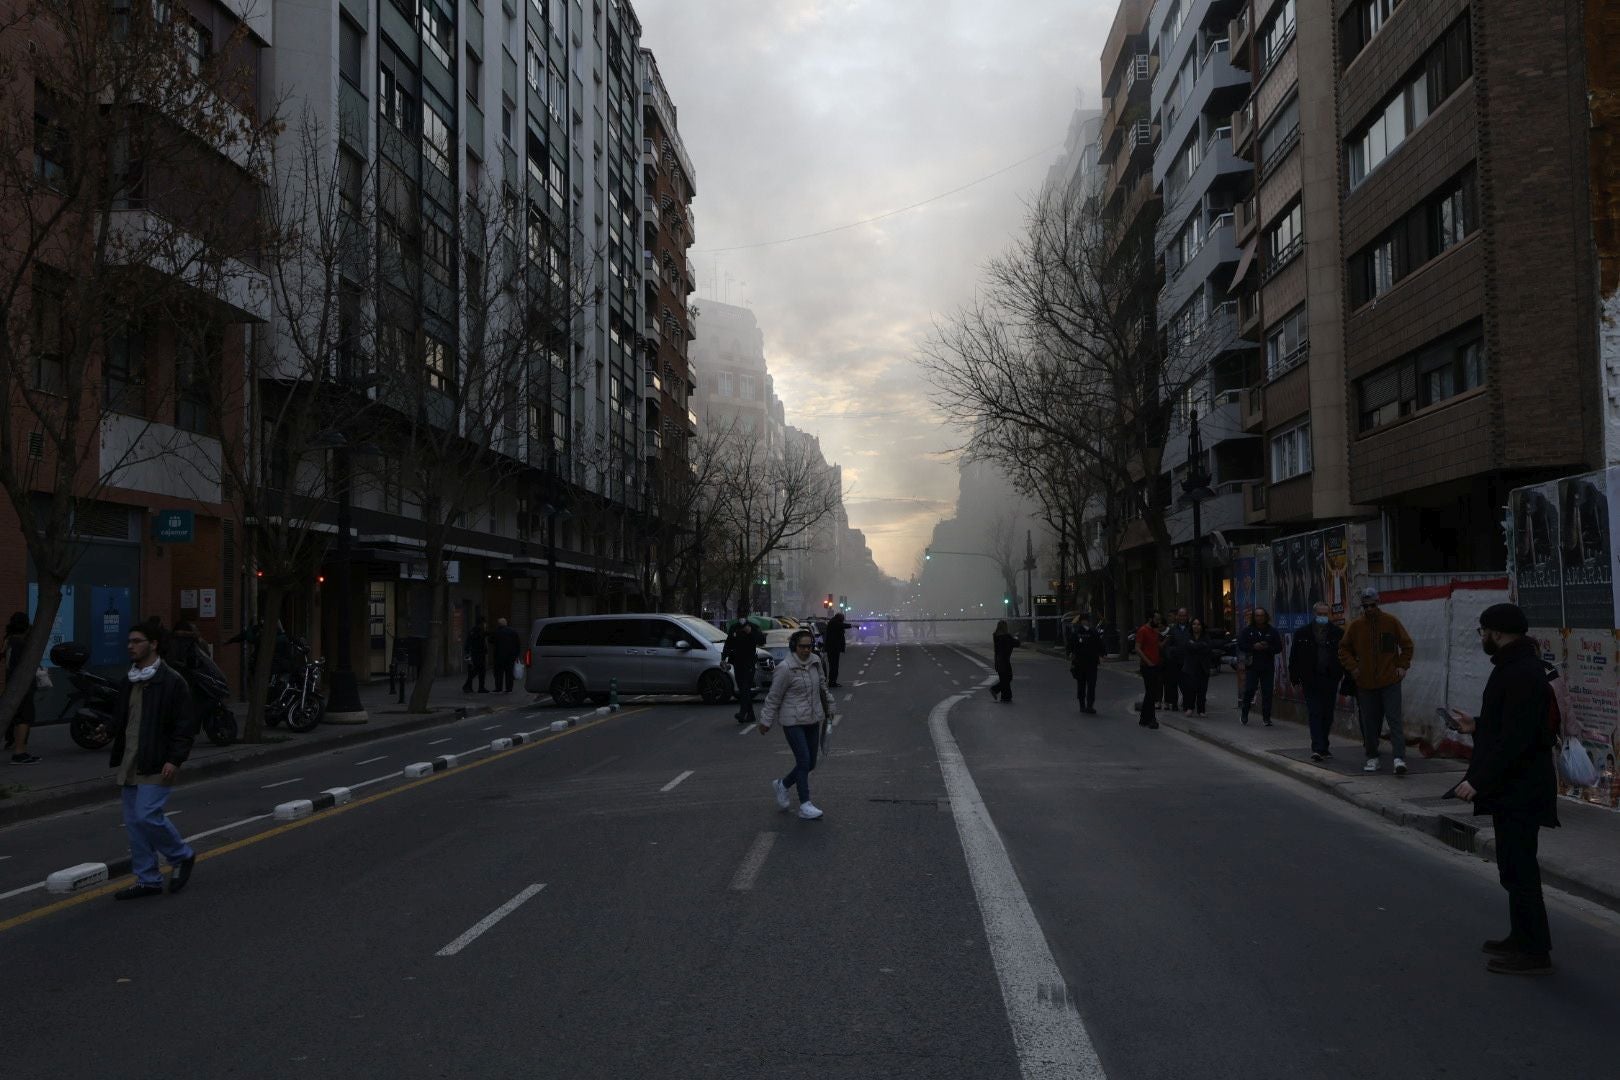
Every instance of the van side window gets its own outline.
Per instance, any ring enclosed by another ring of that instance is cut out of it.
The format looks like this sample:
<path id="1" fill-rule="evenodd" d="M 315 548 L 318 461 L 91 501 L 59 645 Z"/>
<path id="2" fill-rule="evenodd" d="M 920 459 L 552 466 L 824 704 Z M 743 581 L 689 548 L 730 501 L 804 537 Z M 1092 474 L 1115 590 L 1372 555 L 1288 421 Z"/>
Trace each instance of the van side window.
<path id="1" fill-rule="evenodd" d="M 677 641 L 687 637 L 677 625 L 666 619 L 644 619 L 638 621 L 640 625 L 640 646 L 646 648 L 659 648 L 674 649 Z"/>
<path id="2" fill-rule="evenodd" d="M 536 646 L 570 646 L 580 644 L 578 631 L 583 624 L 575 622 L 561 622 L 544 625 L 536 641 Z"/>

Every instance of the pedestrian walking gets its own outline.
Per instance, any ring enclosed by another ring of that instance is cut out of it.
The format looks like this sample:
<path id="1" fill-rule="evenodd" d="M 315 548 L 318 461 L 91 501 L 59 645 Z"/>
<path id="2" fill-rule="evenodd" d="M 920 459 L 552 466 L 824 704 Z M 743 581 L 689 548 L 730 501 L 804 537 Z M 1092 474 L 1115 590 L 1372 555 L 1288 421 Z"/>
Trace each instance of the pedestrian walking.
<path id="1" fill-rule="evenodd" d="M 847 624 L 842 611 L 837 611 L 824 627 L 823 644 L 827 663 L 828 685 L 831 689 L 841 686 L 838 679 L 841 657 L 846 647 L 846 634 Z"/>
<path id="2" fill-rule="evenodd" d="M 486 686 L 488 636 L 482 617 L 478 617 L 466 637 L 464 645 L 464 655 L 466 667 L 466 678 L 462 689 L 462 693 L 473 693 L 473 681 L 477 679 L 477 693 L 488 693 Z"/>
<path id="3" fill-rule="evenodd" d="M 159 854 L 172 868 L 169 891 L 176 894 L 187 885 L 196 855 L 163 812 L 180 769 L 189 755 L 197 728 L 190 688 L 178 672 L 159 658 L 159 629 L 151 622 L 136 625 L 126 636 L 131 668 L 119 687 L 110 760 L 122 793 L 123 819 L 129 840 L 135 883 L 114 893 L 115 900 L 127 900 L 157 895 L 163 891 L 158 858 Z"/>
<path id="4" fill-rule="evenodd" d="M 1294 635 L 1287 666 L 1290 683 L 1301 690 L 1306 707 L 1311 745 L 1311 761 L 1319 762 L 1331 756 L 1330 737 L 1337 697 L 1345 673 L 1339 659 L 1339 648 L 1344 634 L 1343 629 L 1331 622 L 1331 610 L 1328 604 L 1319 601 L 1314 607 L 1312 624 Z"/>
<path id="5" fill-rule="evenodd" d="M 1013 650 L 1019 646 L 1019 640 L 1008 631 L 1008 626 L 1006 620 L 999 620 L 994 630 L 992 641 L 994 656 L 994 668 L 997 675 L 997 682 L 990 687 L 991 696 L 1004 703 L 1012 703 L 1012 675 L 1011 658 Z"/>
<path id="6" fill-rule="evenodd" d="M 1179 650 L 1180 662 L 1181 702 L 1186 716 L 1206 716 L 1207 694 L 1215 653 L 1215 643 L 1208 633 L 1201 618 L 1192 618 L 1186 629 L 1186 636 Z"/>
<path id="7" fill-rule="evenodd" d="M 1249 623 L 1239 635 L 1238 650 L 1245 667 L 1245 682 L 1240 704 L 1240 722 L 1247 726 L 1256 690 L 1260 693 L 1262 721 L 1266 727 L 1272 726 L 1276 658 L 1283 653 L 1283 643 L 1277 630 L 1270 624 L 1269 613 L 1263 608 L 1256 607 L 1251 613 Z"/>
<path id="8" fill-rule="evenodd" d="M 35 764 L 41 759 L 28 751 L 29 733 L 37 718 L 35 696 L 37 686 L 35 670 L 22 670 L 22 659 L 27 637 L 31 629 L 27 614 L 16 611 L 9 619 L 5 630 L 6 680 L 8 685 L 15 679 L 22 678 L 28 682 L 27 689 L 8 724 L 5 733 L 5 745 L 11 750 L 10 763 L 16 765 Z"/>
<path id="9" fill-rule="evenodd" d="M 739 608 L 737 619 L 728 634 L 722 648 L 722 658 L 731 665 L 740 706 L 735 718 L 740 725 L 755 722 L 754 703 L 757 650 L 765 645 L 764 634 L 748 619 L 746 608 Z"/>
<path id="10" fill-rule="evenodd" d="M 1161 645 L 1162 659 L 1165 675 L 1163 679 L 1163 707 L 1172 712 L 1177 710 L 1182 681 L 1181 674 L 1183 667 L 1183 649 L 1189 637 L 1189 610 L 1183 607 L 1176 610 L 1164 631 Z"/>
<path id="11" fill-rule="evenodd" d="M 813 651 L 813 637 L 809 631 L 798 631 L 790 636 L 790 654 L 775 670 L 770 688 L 762 705 L 757 723 L 760 733 L 767 733 L 773 724 L 780 724 L 794 757 L 794 768 L 785 776 L 771 782 L 778 807 L 784 812 L 791 809 L 789 788 L 795 788 L 799 799 L 798 817 L 807 820 L 820 819 L 824 813 L 811 802 L 809 775 L 815 768 L 821 740 L 821 725 L 837 721 L 821 660 Z"/>
<path id="12" fill-rule="evenodd" d="M 1489 972 L 1538 976 L 1552 972 L 1550 932 L 1537 855 L 1540 828 L 1558 827 L 1557 784 L 1552 751 L 1557 736 L 1548 722 L 1549 681 L 1535 641 L 1528 637 L 1528 618 L 1518 606 L 1505 603 L 1488 607 L 1479 617 L 1479 637 L 1493 668 L 1484 689 L 1477 719 L 1453 707 L 1450 711 L 1458 730 L 1472 734 L 1474 745 L 1468 773 L 1452 794 L 1472 804 L 1474 814 L 1492 816 L 1500 883 L 1509 896 L 1510 931 L 1506 938 L 1484 942 Z"/>
<path id="13" fill-rule="evenodd" d="M 1161 648 L 1162 638 L 1160 631 L 1163 617 L 1157 612 L 1153 612 L 1146 623 L 1135 633 L 1135 647 L 1139 660 L 1139 670 L 1145 686 L 1139 725 L 1153 729 L 1160 727 L 1156 718 L 1156 705 L 1162 693 L 1161 681 L 1164 673 Z"/>
<path id="14" fill-rule="evenodd" d="M 490 639 L 490 649 L 494 671 L 495 693 L 511 693 L 514 688 L 514 670 L 522 651 L 522 639 L 516 630 L 509 626 L 507 618 L 499 618 Z"/>
<path id="15" fill-rule="evenodd" d="M 1079 705 L 1082 714 L 1096 715 L 1095 702 L 1099 668 L 1104 649 L 1104 641 L 1101 632 L 1092 625 L 1092 618 L 1089 612 L 1082 612 L 1074 621 L 1071 629 L 1069 654 L 1071 663 L 1071 673 L 1076 680 Z"/>
<path id="16" fill-rule="evenodd" d="M 1392 746 L 1394 774 L 1403 776 L 1407 771 L 1404 755 L 1405 742 L 1402 713 L 1402 684 L 1416 654 L 1412 640 L 1398 618 L 1380 610 L 1379 593 L 1369 586 L 1360 596 L 1362 615 L 1348 625 L 1339 646 L 1340 663 L 1355 682 L 1359 720 L 1366 760 L 1364 771 L 1372 774 L 1379 769 L 1379 739 L 1386 722 Z"/>

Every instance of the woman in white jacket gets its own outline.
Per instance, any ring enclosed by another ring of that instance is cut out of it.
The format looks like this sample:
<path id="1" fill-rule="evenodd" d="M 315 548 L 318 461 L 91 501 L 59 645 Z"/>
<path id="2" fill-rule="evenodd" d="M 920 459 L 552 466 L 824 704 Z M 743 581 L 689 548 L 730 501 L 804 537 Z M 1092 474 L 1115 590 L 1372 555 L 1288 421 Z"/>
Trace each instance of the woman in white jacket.
<path id="1" fill-rule="evenodd" d="M 779 722 L 795 758 L 795 766 L 785 777 L 772 781 L 777 804 L 783 812 L 791 808 L 788 786 L 795 786 L 800 800 L 798 817 L 808 820 L 819 819 L 824 814 L 810 801 L 809 776 L 816 763 L 821 723 L 834 715 L 826 687 L 826 678 L 820 658 L 813 653 L 813 638 L 809 631 L 798 631 L 790 637 L 790 655 L 776 668 L 768 694 L 759 714 L 758 727 L 763 734 L 774 724 Z"/>

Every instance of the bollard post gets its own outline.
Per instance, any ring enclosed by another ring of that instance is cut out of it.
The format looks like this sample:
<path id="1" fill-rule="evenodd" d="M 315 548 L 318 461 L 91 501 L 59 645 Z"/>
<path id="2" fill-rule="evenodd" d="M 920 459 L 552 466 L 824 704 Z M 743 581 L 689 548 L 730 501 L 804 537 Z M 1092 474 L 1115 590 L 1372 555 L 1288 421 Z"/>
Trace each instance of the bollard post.
<path id="1" fill-rule="evenodd" d="M 608 702 L 610 710 L 615 711 L 619 710 L 619 698 L 617 682 L 617 678 L 610 678 L 609 702 Z"/>

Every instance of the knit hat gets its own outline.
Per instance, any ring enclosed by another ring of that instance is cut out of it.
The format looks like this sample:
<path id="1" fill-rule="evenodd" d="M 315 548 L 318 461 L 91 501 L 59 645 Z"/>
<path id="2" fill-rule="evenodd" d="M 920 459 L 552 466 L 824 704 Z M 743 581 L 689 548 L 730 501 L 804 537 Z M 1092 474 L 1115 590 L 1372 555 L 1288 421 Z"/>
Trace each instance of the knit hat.
<path id="1" fill-rule="evenodd" d="M 1528 619 L 1520 607 L 1510 603 L 1499 603 L 1484 610 L 1479 617 L 1479 624 L 1482 629 L 1508 634 L 1521 635 L 1528 633 L 1529 628 Z"/>
<path id="2" fill-rule="evenodd" d="M 1363 604 L 1370 603 L 1379 603 L 1379 592 L 1374 588 L 1368 587 L 1363 589 L 1360 599 Z"/>

